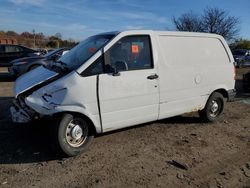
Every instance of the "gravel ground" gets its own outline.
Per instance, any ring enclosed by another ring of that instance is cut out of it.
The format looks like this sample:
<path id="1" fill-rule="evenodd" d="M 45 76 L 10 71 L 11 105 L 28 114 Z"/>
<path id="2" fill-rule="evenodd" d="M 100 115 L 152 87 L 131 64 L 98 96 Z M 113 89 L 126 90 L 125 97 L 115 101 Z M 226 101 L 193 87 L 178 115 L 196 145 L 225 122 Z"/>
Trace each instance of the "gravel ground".
<path id="1" fill-rule="evenodd" d="M 207 124 L 202 122 L 196 113 L 189 114 L 142 125 L 127 129 L 97 136 L 88 151 L 77 157 L 62 159 L 53 150 L 48 135 L 48 130 L 52 123 L 44 121 L 30 125 L 12 125 L 8 108 L 11 104 L 13 82 L 0 82 L 0 106 L 1 110 L 0 117 L 0 187 L 250 187 L 250 101 L 247 94 L 243 95 L 244 100 L 228 103 L 222 116 L 217 123 Z"/>

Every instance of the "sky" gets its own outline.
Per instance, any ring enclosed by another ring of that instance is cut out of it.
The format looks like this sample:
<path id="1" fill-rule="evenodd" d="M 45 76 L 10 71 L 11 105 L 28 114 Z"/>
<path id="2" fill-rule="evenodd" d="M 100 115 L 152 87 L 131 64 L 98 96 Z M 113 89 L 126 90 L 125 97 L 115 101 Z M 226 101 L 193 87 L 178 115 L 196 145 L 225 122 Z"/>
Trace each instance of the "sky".
<path id="1" fill-rule="evenodd" d="M 71 38 L 77 40 L 82 40 L 88 36 L 103 32 L 133 29 L 171 30 L 175 29 L 172 20 L 173 16 L 177 17 L 184 13 L 192 11 L 201 14 L 205 7 L 216 7 L 227 11 L 232 16 L 240 18 L 240 37 L 250 39 L 250 0 L 164 0 L 70 0 L 0 0 L 0 30 L 13 30 L 20 33 L 26 31 L 32 32 L 33 28 L 37 32 L 42 32 L 46 35 L 53 35 L 59 32 L 64 39 Z"/>

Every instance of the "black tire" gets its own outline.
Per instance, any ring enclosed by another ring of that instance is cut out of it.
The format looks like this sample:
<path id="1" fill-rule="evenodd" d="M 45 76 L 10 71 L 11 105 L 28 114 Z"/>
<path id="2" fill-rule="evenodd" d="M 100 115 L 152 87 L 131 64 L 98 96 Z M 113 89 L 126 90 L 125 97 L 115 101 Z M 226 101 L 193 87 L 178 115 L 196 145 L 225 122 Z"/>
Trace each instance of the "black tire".
<path id="1" fill-rule="evenodd" d="M 224 99 L 223 95 L 217 92 L 214 92 L 209 98 L 204 109 L 200 111 L 199 112 L 200 117 L 205 121 L 208 122 L 213 122 L 217 120 L 223 111 L 224 109 Z"/>
<path id="2" fill-rule="evenodd" d="M 87 150 L 87 149 L 94 137 L 94 134 L 90 131 L 90 126 L 85 119 L 79 116 L 74 115 L 70 114 L 65 114 L 59 119 L 58 124 L 56 131 L 56 138 L 57 136 L 56 144 L 59 149 L 61 149 L 62 152 L 68 156 L 75 156 Z M 78 127 L 76 132 L 75 130 L 73 134 L 73 131 L 77 126 L 81 126 L 82 134 L 81 138 L 73 138 L 74 133 L 78 132 L 80 135 L 79 131 Z"/>

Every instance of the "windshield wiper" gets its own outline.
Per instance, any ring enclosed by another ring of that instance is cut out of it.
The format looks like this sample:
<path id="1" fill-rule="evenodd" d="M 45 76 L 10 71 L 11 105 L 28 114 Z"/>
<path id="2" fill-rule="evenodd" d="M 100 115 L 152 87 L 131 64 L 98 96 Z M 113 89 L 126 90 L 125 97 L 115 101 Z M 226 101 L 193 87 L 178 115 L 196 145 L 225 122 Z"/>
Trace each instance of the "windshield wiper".
<path id="1" fill-rule="evenodd" d="M 67 64 L 62 61 L 58 60 L 60 61 L 56 61 L 55 64 L 59 64 L 58 68 L 59 66 L 63 72 L 67 72 L 69 69 Z"/>
<path id="2" fill-rule="evenodd" d="M 68 72 L 69 71 L 69 67 L 68 69 L 67 64 L 61 61 L 51 61 L 50 64 L 51 69 L 56 71 L 57 72 Z"/>
<path id="3" fill-rule="evenodd" d="M 60 60 L 55 62 L 55 63 L 59 63 L 61 65 L 65 67 L 67 67 L 67 64 Z"/>

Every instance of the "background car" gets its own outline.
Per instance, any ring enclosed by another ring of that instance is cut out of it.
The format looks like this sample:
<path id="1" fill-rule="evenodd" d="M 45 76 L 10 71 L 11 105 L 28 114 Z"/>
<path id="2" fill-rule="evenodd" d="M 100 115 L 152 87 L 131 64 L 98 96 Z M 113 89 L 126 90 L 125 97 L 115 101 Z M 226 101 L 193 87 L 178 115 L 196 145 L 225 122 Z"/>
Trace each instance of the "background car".
<path id="1" fill-rule="evenodd" d="M 52 61 L 56 61 L 58 59 L 63 55 L 69 51 L 69 49 L 67 48 L 58 48 L 60 49 L 56 49 L 48 53 L 43 56 L 33 57 L 29 57 L 25 58 L 17 59 L 11 62 L 11 67 L 9 67 L 9 73 L 13 76 L 19 76 L 25 73 L 42 65 L 46 65 L 50 62 Z"/>
<path id="2" fill-rule="evenodd" d="M 5 67 L 7 67 L 11 65 L 10 62 L 18 58 L 29 57 L 39 56 L 41 54 L 38 51 L 34 50 L 31 49 L 23 46 L 18 45 L 0 44 L 0 66 Z"/>
<path id="3" fill-rule="evenodd" d="M 250 71 L 244 74 L 243 75 L 243 88 L 245 92 L 249 92 L 250 90 Z"/>
<path id="4" fill-rule="evenodd" d="M 246 49 L 236 49 L 238 50 L 233 50 L 233 52 L 232 52 L 235 60 L 235 64 L 236 62 L 235 66 L 240 68 L 250 66 L 250 50 Z"/>

